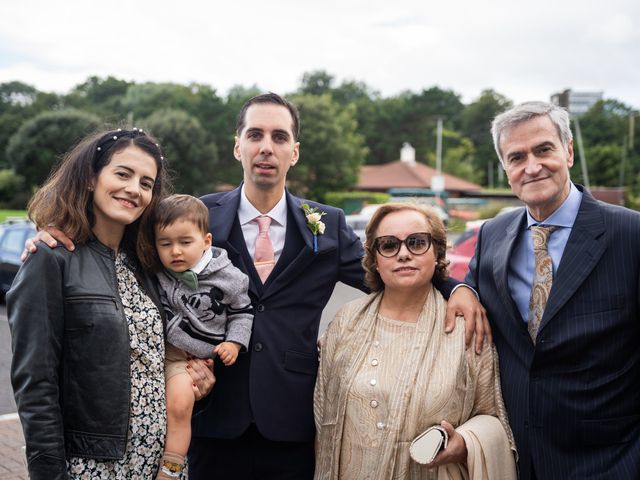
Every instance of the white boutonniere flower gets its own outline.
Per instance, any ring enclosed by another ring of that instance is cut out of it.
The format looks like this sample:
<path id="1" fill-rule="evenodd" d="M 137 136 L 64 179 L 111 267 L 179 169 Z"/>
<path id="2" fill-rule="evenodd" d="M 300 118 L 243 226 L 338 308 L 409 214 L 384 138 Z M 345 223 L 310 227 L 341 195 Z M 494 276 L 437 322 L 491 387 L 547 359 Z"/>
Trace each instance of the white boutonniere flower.
<path id="1" fill-rule="evenodd" d="M 317 240 L 317 236 L 324 234 L 326 226 L 321 220 L 322 216 L 326 215 L 326 212 L 320 212 L 317 207 L 311 208 L 308 204 L 304 203 L 301 206 L 305 215 L 307 222 L 307 226 L 313 235 L 313 247 L 314 253 L 318 252 Z"/>

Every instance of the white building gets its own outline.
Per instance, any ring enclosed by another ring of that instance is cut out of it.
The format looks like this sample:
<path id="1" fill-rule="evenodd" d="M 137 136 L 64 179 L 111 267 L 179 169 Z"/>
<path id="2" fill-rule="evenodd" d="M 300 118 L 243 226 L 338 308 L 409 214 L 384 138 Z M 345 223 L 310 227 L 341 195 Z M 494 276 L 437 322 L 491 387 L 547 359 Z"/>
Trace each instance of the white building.
<path id="1" fill-rule="evenodd" d="M 566 108 L 571 115 L 581 115 L 588 111 L 594 104 L 603 99 L 603 91 L 585 92 L 578 92 L 567 89 L 562 92 L 556 93 L 552 95 L 550 101 L 554 104 Z"/>

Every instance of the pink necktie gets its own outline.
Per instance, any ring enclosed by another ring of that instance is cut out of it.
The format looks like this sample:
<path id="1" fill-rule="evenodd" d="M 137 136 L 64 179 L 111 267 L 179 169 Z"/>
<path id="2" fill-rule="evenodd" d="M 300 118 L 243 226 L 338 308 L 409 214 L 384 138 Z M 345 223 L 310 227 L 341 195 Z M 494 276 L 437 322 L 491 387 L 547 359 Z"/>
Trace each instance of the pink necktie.
<path id="1" fill-rule="evenodd" d="M 265 283 L 275 264 L 275 260 L 273 246 L 269 234 L 269 227 L 271 222 L 271 218 L 267 216 L 259 216 L 254 219 L 258 222 L 259 232 L 255 244 L 254 264 L 257 272 L 262 282 Z"/>

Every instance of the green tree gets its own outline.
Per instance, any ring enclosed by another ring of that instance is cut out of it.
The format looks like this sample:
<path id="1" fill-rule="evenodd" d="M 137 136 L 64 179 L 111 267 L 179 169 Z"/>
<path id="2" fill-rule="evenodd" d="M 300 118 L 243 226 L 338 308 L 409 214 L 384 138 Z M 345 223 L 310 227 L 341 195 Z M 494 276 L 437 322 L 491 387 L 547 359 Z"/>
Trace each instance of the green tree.
<path id="1" fill-rule="evenodd" d="M 622 155 L 622 146 L 614 144 L 600 144 L 584 148 L 587 161 L 590 184 L 596 186 L 613 187 L 617 187 L 619 184 Z M 581 178 L 576 171 L 574 181 Z"/>
<path id="2" fill-rule="evenodd" d="M 236 85 L 230 89 L 219 113 L 208 118 L 203 124 L 207 130 L 215 132 L 214 138 L 219 156 L 219 162 L 216 168 L 216 179 L 218 184 L 223 183 L 234 185 L 238 184 L 242 179 L 243 175 L 241 166 L 235 158 L 233 154 L 235 131 L 235 127 L 238 113 L 245 102 L 252 97 L 263 93 L 256 85 L 247 88 L 242 86 Z"/>
<path id="3" fill-rule="evenodd" d="M 143 123 L 160 141 L 169 166 L 175 175 L 174 184 L 176 191 L 198 196 L 214 191 L 214 185 L 216 181 L 214 174 L 218 160 L 217 150 L 214 143 L 208 143 L 204 129 L 196 118 L 181 110 L 157 110 L 149 116 Z"/>
<path id="4" fill-rule="evenodd" d="M 155 111 L 179 110 L 185 112 L 198 121 L 204 134 L 204 144 L 209 145 L 210 152 L 208 156 L 214 155 L 217 164 L 215 179 L 206 175 L 202 181 L 210 184 L 226 182 L 236 183 L 242 178 L 241 171 L 232 155 L 233 147 L 233 133 L 237 111 L 236 106 L 237 98 L 242 97 L 242 102 L 247 99 L 239 93 L 240 88 L 232 89 L 226 102 L 216 94 L 215 90 L 208 86 L 194 83 L 187 85 L 183 85 L 168 83 L 159 84 L 153 83 L 144 83 L 130 86 L 123 101 L 125 107 L 134 119 L 150 117 Z M 243 89 L 243 92 L 254 92 L 250 89 Z M 217 153 L 222 151 L 223 155 L 219 159 Z M 214 148 L 217 154 L 212 154 Z"/>
<path id="5" fill-rule="evenodd" d="M 300 160 L 295 167 L 291 169 L 288 176 L 289 186 L 293 192 L 311 199 L 323 201 L 326 192 L 350 189 L 356 184 L 361 166 L 366 155 L 366 150 L 363 137 L 357 133 L 357 124 L 353 105 L 342 109 L 327 95 L 318 96 L 310 95 L 297 95 L 291 98 L 298 108 L 301 115 Z"/>
<path id="6" fill-rule="evenodd" d="M 585 113 L 579 117 L 581 131 L 585 146 L 592 146 L 600 144 L 622 144 L 623 139 L 628 133 L 628 118 L 633 112 L 632 108 L 617 100 L 611 99 L 607 99 L 598 102 L 594 105 Z M 640 133 L 640 125 L 636 125 L 636 134 Z"/>
<path id="7" fill-rule="evenodd" d="M 397 96 L 382 99 L 375 103 L 373 127 L 366 129 L 367 135 L 367 145 L 371 153 L 366 163 L 375 164 L 387 163 L 398 159 L 401 146 L 403 142 L 409 142 L 416 150 L 416 160 L 424 162 L 429 153 L 435 152 L 436 144 L 436 129 L 438 118 L 442 119 L 445 127 L 454 130 L 461 111 L 464 107 L 458 94 L 450 90 L 443 90 L 437 87 L 432 87 L 419 93 L 405 92 Z"/>
<path id="8" fill-rule="evenodd" d="M 380 100 L 380 94 L 362 82 L 348 80 L 343 82 L 337 87 L 331 90 L 331 95 L 335 102 L 345 108 L 350 105 L 355 107 L 355 116 L 358 126 L 358 133 L 362 135 L 370 150 L 378 137 L 378 132 L 376 128 L 376 118 L 378 110 L 377 104 Z M 364 163 L 369 163 L 371 157 L 366 157 Z"/>
<path id="9" fill-rule="evenodd" d="M 458 94 L 450 90 L 443 90 L 437 87 L 432 87 L 427 90 L 423 90 L 419 95 L 411 94 L 408 98 L 406 114 L 403 122 L 412 136 L 409 140 L 416 150 L 417 158 L 424 159 L 428 152 L 434 152 L 436 148 L 436 126 L 439 118 L 443 120 L 445 128 L 454 129 L 461 111 L 464 107 Z"/>
<path id="10" fill-rule="evenodd" d="M 97 114 L 106 121 L 113 123 L 120 123 L 127 119 L 128 113 L 123 104 L 124 99 L 128 89 L 133 83 L 110 76 L 106 78 L 102 78 L 95 76 L 91 76 L 85 82 L 74 87 L 70 93 L 64 97 L 63 101 L 67 107 L 79 109 Z"/>
<path id="11" fill-rule="evenodd" d="M 307 72 L 303 74 L 298 92 L 302 94 L 317 95 L 330 94 L 335 79 L 334 76 L 323 70 L 316 70 L 311 72 Z"/>
<path id="12" fill-rule="evenodd" d="M 24 178 L 18 175 L 11 169 L 2 169 L 0 172 L 0 208 L 19 209 L 23 209 L 28 201 L 30 192 L 24 189 Z"/>
<path id="13" fill-rule="evenodd" d="M 366 162 L 368 164 L 381 164 L 390 162 L 398 159 L 401 146 L 405 141 L 410 142 L 413 137 L 403 130 L 402 126 L 402 120 L 406 102 L 406 98 L 398 96 L 381 99 L 374 104 L 369 122 L 368 134 L 366 137 L 366 142 L 369 152 Z"/>
<path id="14" fill-rule="evenodd" d="M 220 112 L 222 101 L 211 87 L 199 84 L 182 85 L 170 83 L 146 83 L 130 85 L 123 100 L 124 108 L 132 114 L 134 118 L 146 118 L 154 112 L 160 110 L 174 109 L 186 112 L 202 122 L 209 120 Z"/>
<path id="15" fill-rule="evenodd" d="M 25 188 L 30 188 L 40 185 L 48 176 L 52 168 L 64 153 L 90 132 L 96 130 L 101 123 L 100 119 L 94 115 L 76 110 L 62 110 L 64 111 L 45 112 L 38 115 L 25 122 L 11 138 L 7 150 L 7 157 L 16 174 L 20 175 L 25 179 Z"/>
<path id="16" fill-rule="evenodd" d="M 333 88 L 330 92 L 333 99 L 338 103 L 345 106 L 349 104 L 353 103 L 357 106 L 364 104 L 367 105 L 372 103 L 380 98 L 379 92 L 373 90 L 365 83 L 352 80 L 343 81 L 338 87 Z"/>
<path id="17" fill-rule="evenodd" d="M 640 122 L 638 122 L 638 113 L 624 103 L 614 99 L 608 99 L 596 103 L 585 113 L 579 117 L 580 126 L 591 184 L 602 186 L 620 186 L 620 179 L 630 196 L 636 197 L 640 196 L 640 145 L 638 141 L 640 137 Z M 576 157 L 576 162 L 580 162 L 576 139 L 574 143 L 574 150 Z"/>
<path id="18" fill-rule="evenodd" d="M 17 81 L 13 81 L 0 84 L 0 112 L 4 113 L 8 106 L 24 106 L 33 104 L 36 100 L 39 91 L 33 86 Z"/>
<path id="19" fill-rule="evenodd" d="M 493 141 L 490 133 L 491 123 L 495 116 L 511 107 L 512 103 L 509 99 L 491 89 L 483 91 L 478 99 L 466 106 L 461 114 L 461 133 L 472 141 L 475 149 L 474 164 L 476 171 L 480 173 L 479 178 L 482 184 L 489 185 L 488 171 L 491 167 L 494 172 L 501 168 L 493 145 Z"/>
<path id="20" fill-rule="evenodd" d="M 6 156 L 6 149 L 10 139 L 18 130 L 23 123 L 28 119 L 43 111 L 56 108 L 59 104 L 59 100 L 58 95 L 41 92 L 29 85 L 19 82 L 14 81 L 0 84 L 0 168 L 5 168 L 9 167 L 9 162 Z"/>
<path id="21" fill-rule="evenodd" d="M 461 134 L 452 130 L 443 129 L 442 138 L 442 171 L 449 174 L 456 176 L 471 182 L 479 182 L 480 178 L 480 174 L 474 167 L 474 161 L 475 149 L 472 141 L 468 138 L 460 136 Z M 428 164 L 435 168 L 436 164 L 436 157 L 435 152 L 430 152 L 427 156 Z"/>

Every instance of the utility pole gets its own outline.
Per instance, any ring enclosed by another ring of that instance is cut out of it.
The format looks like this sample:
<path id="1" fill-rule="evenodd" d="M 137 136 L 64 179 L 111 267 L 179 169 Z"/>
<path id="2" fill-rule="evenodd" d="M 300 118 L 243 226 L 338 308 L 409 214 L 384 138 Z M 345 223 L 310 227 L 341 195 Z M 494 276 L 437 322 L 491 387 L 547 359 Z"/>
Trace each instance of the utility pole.
<path id="1" fill-rule="evenodd" d="M 581 168 L 583 176 L 584 187 L 585 187 L 587 191 L 590 191 L 589 177 L 588 174 L 586 159 L 584 152 L 583 143 L 579 121 L 577 117 L 574 117 L 574 122 L 576 129 L 576 135 L 581 164 Z"/>
<path id="2" fill-rule="evenodd" d="M 442 135 L 443 125 L 442 118 L 437 118 L 437 124 L 436 155 L 436 175 L 433 176 L 431 180 L 431 189 L 435 194 L 440 202 L 442 192 L 445 191 L 445 186 L 444 177 L 442 174 Z"/>
<path id="3" fill-rule="evenodd" d="M 621 160 L 620 169 L 619 182 L 619 186 L 621 189 L 624 188 L 624 183 L 625 169 L 627 149 L 627 136 L 625 135 L 623 139 L 622 147 Z"/>
<path id="4" fill-rule="evenodd" d="M 442 169 L 442 128 L 443 130 L 442 118 L 439 117 L 437 121 L 437 133 L 436 156 L 436 171 L 438 175 L 441 175 Z"/>

